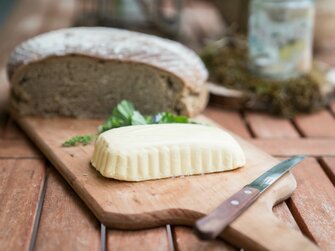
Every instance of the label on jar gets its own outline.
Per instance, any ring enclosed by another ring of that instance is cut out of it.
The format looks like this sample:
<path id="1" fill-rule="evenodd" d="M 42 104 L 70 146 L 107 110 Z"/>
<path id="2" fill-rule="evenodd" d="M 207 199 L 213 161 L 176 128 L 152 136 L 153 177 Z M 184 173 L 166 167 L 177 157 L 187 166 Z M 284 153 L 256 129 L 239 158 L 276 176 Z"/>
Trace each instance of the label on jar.
<path id="1" fill-rule="evenodd" d="M 248 36 L 249 50 L 249 66 L 254 73 L 261 76 L 278 79 L 286 79 L 300 75 L 309 71 L 311 67 L 312 55 L 313 22 L 314 16 L 314 2 L 309 0 L 296 1 L 264 1 L 254 0 L 251 5 L 249 20 L 249 32 Z"/>

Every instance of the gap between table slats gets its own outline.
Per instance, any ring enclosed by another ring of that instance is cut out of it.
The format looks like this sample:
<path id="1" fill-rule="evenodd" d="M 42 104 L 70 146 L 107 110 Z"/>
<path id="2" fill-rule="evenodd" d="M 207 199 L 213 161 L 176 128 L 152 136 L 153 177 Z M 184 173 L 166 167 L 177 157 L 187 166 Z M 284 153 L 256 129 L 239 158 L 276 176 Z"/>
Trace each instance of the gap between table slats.
<path id="1" fill-rule="evenodd" d="M 308 116 L 302 115 L 304 116 L 298 116 L 295 120 L 296 125 L 300 128 L 304 135 L 309 138 L 317 139 L 324 138 L 331 139 L 331 145 L 327 148 L 333 150 L 334 154 L 330 155 L 335 157 L 335 116 L 331 111 L 331 109 L 325 109 L 323 110 Z M 319 155 L 324 158 L 318 158 L 319 163 L 331 181 L 335 186 L 335 166 L 334 168 L 335 163 L 332 157 L 326 158 L 327 154 L 321 154 Z M 335 106 L 335 102 L 331 103 Z M 317 149 L 318 145 L 315 146 Z"/>
<path id="2" fill-rule="evenodd" d="M 13 43 L 7 43 L 1 47 L 2 54 L 8 53 L 15 45 L 26 38 L 51 29 L 56 28 L 69 26 L 69 20 L 74 16 L 69 5 L 69 1 L 51 1 L 47 2 L 40 0 L 34 1 L 35 5 L 30 1 L 23 0 L 19 7 L 9 21 L 11 24 L 5 27 L 5 32 L 1 33 L 6 35 L 6 39 L 2 39 L 5 41 L 16 41 Z M 67 184 L 61 184 L 65 182 L 61 177 L 57 178 L 57 174 L 51 171 L 51 178 L 47 181 L 49 190 L 45 190 L 46 196 L 46 205 L 40 212 L 40 221 L 36 219 L 35 224 L 36 234 L 33 235 L 35 240 L 36 235 L 36 245 L 32 244 L 37 249 L 46 245 L 48 245 L 47 241 L 52 242 L 55 237 L 48 234 L 48 226 L 58 229 L 59 225 L 52 223 L 53 218 L 48 221 L 44 219 L 51 215 L 58 213 L 50 206 L 49 196 L 53 189 L 59 189 L 63 192 L 60 192 L 65 198 L 72 197 L 71 200 L 78 203 L 67 201 L 67 206 L 76 210 L 78 210 L 78 204 L 83 203 L 72 193 L 62 191 L 65 190 L 71 190 L 70 188 L 66 189 Z M 20 147 L 20 144 L 15 146 L 20 150 L 15 154 L 14 158 L 18 158 L 35 157 L 35 152 L 27 151 L 26 145 Z M 59 241 L 48 247 L 55 250 L 57 246 L 62 250 L 64 250 L 64 246 L 58 246 L 59 242 L 65 242 L 62 238 Z M 0 142 L 0 149 L 9 148 L 6 146 L 13 147 L 7 142 Z M 0 157 L 8 157 L 9 150 L 2 152 L 0 150 Z M 34 25 L 24 25 L 20 27 L 16 27 L 16 23 L 20 23 L 23 24 L 23 22 Z M 63 233 L 64 229 L 60 228 L 57 232 L 62 232 L 65 238 L 69 236 Z M 100 238 L 100 246 L 104 242 L 104 238 Z M 106 236 L 103 230 L 100 237 Z M 3 124 L 0 122 L 0 129 L 2 129 Z M 34 19 L 34 24 L 28 21 Z M 16 33 L 11 32 L 9 31 L 16 30 Z M 14 139 L 11 135 L 8 139 Z M 103 245 L 99 248 L 105 249 Z M 19 38 L 15 34 L 20 34 Z M 71 239 L 69 243 L 74 242 Z M 52 6 L 48 3 L 52 2 Z M 21 152 L 21 148 L 25 149 Z M 40 202 L 40 208 L 42 205 L 40 200 Z M 67 210 L 67 214 L 71 211 Z M 14 134 L 15 138 L 18 135 Z M 57 194 L 52 195 L 57 197 Z M 4 62 L 0 60 L 1 64 Z M 7 116 L 3 119 L 6 120 Z M 72 11 L 74 8 L 72 5 Z M 77 229 L 71 229 L 74 231 Z M 67 233 L 70 235 L 73 233 Z M 50 208 L 47 207 L 49 204 Z M 43 234 L 44 238 L 41 237 Z"/>
<path id="3" fill-rule="evenodd" d="M 103 223 L 99 223 L 101 224 L 100 237 L 100 251 L 106 251 L 106 227 Z"/>
<path id="4" fill-rule="evenodd" d="M 172 238 L 171 230 L 169 225 L 166 226 L 150 229 L 131 231 L 108 229 L 106 233 L 106 249 L 109 251 L 125 251 L 129 250 L 148 251 L 153 251 L 157 250 L 166 251 L 174 251 L 173 236 Z"/>
<path id="5" fill-rule="evenodd" d="M 101 225 L 95 217 L 81 200 L 67 183 L 51 165 L 48 169 L 44 200 L 41 212 L 35 240 L 34 250 L 91 250 L 101 250 L 101 234 L 100 236 Z"/>
<path id="6" fill-rule="evenodd" d="M 315 159 L 308 159 L 298 166 L 293 171 L 298 183 L 298 187 L 294 194 L 287 202 L 295 220 L 304 234 L 316 241 L 318 245 L 325 250 L 331 250 L 335 248 L 335 243 L 332 242 L 332 236 L 335 236 L 335 231 L 331 226 L 335 226 L 335 216 L 330 212 L 334 212 L 335 200 L 331 198 L 330 194 L 335 193 L 335 189 Z M 329 126 L 325 131 L 321 131 L 310 124 L 319 121 L 319 126 L 323 120 L 329 123 L 335 119 L 326 111 L 313 114 L 310 120 L 308 117 L 300 117 L 291 122 L 287 120 L 275 118 L 267 115 L 255 114 L 250 113 L 247 117 L 255 134 L 258 138 L 252 143 L 262 143 L 264 150 L 272 151 L 275 146 L 287 155 L 292 155 L 297 153 L 298 151 L 323 155 L 326 153 L 331 154 L 335 153 L 332 146 L 333 140 L 321 140 L 320 137 L 332 137 L 333 132 Z M 278 139 L 271 139 L 271 133 L 266 130 L 271 130 L 274 135 L 279 135 Z M 296 138 L 300 134 L 308 138 L 302 139 Z M 270 147 L 269 143 L 266 147 L 263 142 L 272 142 Z M 317 152 L 311 149 L 316 148 L 321 145 Z M 269 141 L 259 139 L 264 137 Z M 316 196 L 315 191 L 321 191 Z M 329 167 L 331 163 L 324 164 Z M 294 132 L 298 127 L 299 131 Z M 279 152 L 271 152 L 272 154 Z M 298 149 L 299 147 L 304 150 Z"/>
<path id="7" fill-rule="evenodd" d="M 324 157 L 319 159 L 319 162 L 325 172 L 335 187 L 335 157 Z"/>
<path id="8" fill-rule="evenodd" d="M 322 110 L 312 114 L 300 115 L 296 116 L 293 120 L 293 121 L 296 126 L 300 130 L 304 137 L 313 138 L 335 138 L 335 121 L 334 117 L 330 112 L 329 110 L 325 109 Z"/>
<path id="9" fill-rule="evenodd" d="M 264 139 L 257 138 L 253 139 L 250 139 L 249 142 L 271 155 L 279 157 L 289 157 L 294 155 L 301 154 L 310 156 L 315 157 L 335 157 L 335 139 L 327 138 L 310 138 L 288 139 Z"/>
<path id="10" fill-rule="evenodd" d="M 41 192 L 39 198 L 37 202 L 37 210 L 35 220 L 33 225 L 33 229 L 30 242 L 29 249 L 27 250 L 32 251 L 33 251 L 35 247 L 35 243 L 38 229 L 39 225 L 40 219 L 41 214 L 45 196 L 47 179 L 47 170 L 45 170 L 44 180 L 42 186 Z M 44 169 L 47 169 L 46 164 Z"/>
<path id="11" fill-rule="evenodd" d="M 45 178 L 45 164 L 43 160 L 39 159 L 0 159 L 0 196 L 1 200 L 0 221 L 0 246 L 4 247 L 8 250 L 28 250 L 32 244 L 31 241 L 34 234 L 34 227 L 35 223 L 38 219 L 39 208 L 39 204 L 43 195 L 43 190 Z"/>
<path id="12" fill-rule="evenodd" d="M 45 28 L 40 30 L 40 28 L 32 27 L 28 27 L 28 31 L 27 29 L 26 32 L 27 36 L 31 36 L 34 33 L 38 33 L 38 30 L 43 31 L 43 30 L 47 30 L 49 29 L 45 27 Z M 55 12 L 48 12 L 47 15 L 50 16 L 54 17 L 54 19 L 59 19 L 59 14 L 58 16 L 57 11 Z M 231 123 L 231 125 L 234 132 L 235 125 L 234 127 L 234 123 Z M 25 9 L 24 8 L 24 12 L 28 13 L 29 12 Z M 49 26 L 53 28 L 53 26 L 55 22 L 50 22 L 53 23 L 53 25 Z M 45 25 L 42 21 L 40 25 Z M 35 5 L 31 4 L 31 6 L 36 6 L 36 3 Z M 245 134 L 244 136 L 248 135 L 249 134 Z M 54 9 L 58 10 L 56 9 L 58 8 L 52 8 Z M 21 31 L 20 33 L 25 33 Z M 25 1 L 26 3 L 29 1 Z M 12 30 L 16 30 L 18 29 L 14 29 Z M 10 47 L 12 46 L 9 46 L 6 48 Z M 43 4 L 40 5 L 44 6 Z M 64 182 L 64 180 L 61 181 Z M 58 11 L 60 12 L 59 9 Z M 37 6 L 39 6 L 38 4 Z M 67 9 L 66 7 L 65 9 Z M 64 20 L 63 18 L 62 20 Z M 237 120 L 239 120 L 238 118 Z M 243 128 L 242 126 L 241 128 Z M 36 11 L 37 13 L 37 10 Z"/>
<path id="13" fill-rule="evenodd" d="M 181 251 L 189 251 L 193 250 L 200 251 L 205 251 L 209 250 L 214 251 L 227 251 L 240 250 L 236 248 L 227 243 L 220 239 L 218 239 L 210 241 L 203 241 L 197 238 L 195 234 L 193 233 L 191 228 L 179 226 L 173 226 L 173 236 L 176 249 L 176 250 Z"/>
<path id="14" fill-rule="evenodd" d="M 205 113 L 208 117 L 212 119 L 222 126 L 232 131 L 237 134 L 246 138 L 257 137 L 264 135 L 268 138 L 271 137 L 271 134 L 269 126 L 275 127 L 274 132 L 274 137 L 285 136 L 281 133 L 276 132 L 276 128 L 281 128 L 284 123 L 289 123 L 285 127 L 290 128 L 290 122 L 284 122 L 281 120 L 273 120 L 271 116 L 265 115 L 264 114 L 248 113 L 241 114 L 234 112 L 234 113 L 221 110 L 217 108 L 209 107 Z M 290 211 L 285 203 L 282 203 L 274 207 L 274 212 L 276 216 L 296 229 L 299 229 Z M 298 137 L 299 135 L 294 132 L 293 128 L 288 136 Z M 220 117 L 220 113 L 226 114 Z M 262 126 L 262 123 L 265 123 L 265 126 Z M 277 125 L 279 121 L 280 126 Z"/>
<path id="15" fill-rule="evenodd" d="M 288 205 L 302 231 L 319 245 L 322 250 L 329 251 L 335 250 L 335 238 L 334 240 L 335 232 L 335 200 L 334 196 L 335 192 L 335 188 L 321 167 L 315 159 L 309 158 L 301 163 L 297 168 L 293 169 L 293 173 L 297 179 L 298 185 L 297 189 L 290 199 L 288 199 Z"/>

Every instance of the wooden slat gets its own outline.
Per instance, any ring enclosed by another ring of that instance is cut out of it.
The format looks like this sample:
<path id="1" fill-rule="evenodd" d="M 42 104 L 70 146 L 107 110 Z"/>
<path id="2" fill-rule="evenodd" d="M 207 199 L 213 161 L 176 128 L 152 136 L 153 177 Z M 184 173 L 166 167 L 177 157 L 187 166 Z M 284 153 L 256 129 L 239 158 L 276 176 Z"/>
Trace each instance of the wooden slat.
<path id="1" fill-rule="evenodd" d="M 299 134 L 289 120 L 281 118 L 278 118 L 268 115 L 262 113 L 248 112 L 245 117 L 254 135 L 258 138 L 266 139 L 281 138 L 299 138 Z M 283 202 L 273 208 L 275 215 L 283 221 L 290 225 L 297 230 L 300 231 L 300 230 L 297 224 L 285 202 Z"/>
<path id="2" fill-rule="evenodd" d="M 40 152 L 35 148 L 29 140 L 25 139 L 16 140 L 0 139 L 0 158 L 37 158 L 42 156 Z"/>
<path id="3" fill-rule="evenodd" d="M 288 207 L 286 203 L 287 202 L 282 202 L 274 207 L 273 210 L 274 214 L 280 219 L 298 231 L 300 231 L 299 227 L 293 216 Z"/>
<path id="4" fill-rule="evenodd" d="M 299 139 L 252 139 L 248 140 L 248 141 L 270 154 L 274 156 L 290 156 L 298 154 L 301 154 L 313 156 L 335 156 L 335 139 L 301 138 Z"/>
<path id="5" fill-rule="evenodd" d="M 0 250 L 28 250 L 31 240 L 34 222 L 36 217 L 38 203 L 44 183 L 45 173 L 44 161 L 37 159 L 27 159 L 23 160 L 19 159 L 0 159 L 0 199 L 1 203 L 0 210 Z"/>
<path id="6" fill-rule="evenodd" d="M 174 234 L 176 246 L 178 251 L 205 251 L 209 250 L 214 251 L 230 251 L 237 250 L 237 249 L 221 240 L 217 239 L 218 240 L 208 241 L 202 241 L 198 239 L 192 231 L 191 228 L 178 226 L 174 226 Z"/>
<path id="7" fill-rule="evenodd" d="M 47 250 L 51 251 L 66 250 L 99 250 L 100 246 L 100 224 L 85 205 L 73 191 L 62 177 L 52 168 L 50 168 L 47 179 L 45 196 L 35 245 L 35 250 Z"/>
<path id="8" fill-rule="evenodd" d="M 126 251 L 130 250 L 145 251 L 155 250 L 160 251 L 169 251 L 169 246 L 167 232 L 165 227 L 161 227 L 159 228 L 136 231 L 129 231 L 107 230 L 107 251 Z"/>
<path id="9" fill-rule="evenodd" d="M 335 157 L 321 158 L 321 163 L 323 164 L 323 168 L 325 172 L 329 178 L 332 182 L 335 187 Z"/>
<path id="10" fill-rule="evenodd" d="M 296 131 L 293 126 L 288 120 L 282 119 L 278 119 L 271 116 L 258 113 L 246 113 L 246 119 L 251 129 L 256 137 L 267 138 L 277 138 L 281 137 L 290 138 L 296 138 L 300 136 Z M 246 128 L 246 126 L 243 121 L 238 115 L 238 113 L 229 112 L 230 116 L 235 118 L 235 121 L 231 119 L 226 115 L 222 115 L 222 110 L 215 108 L 209 108 L 205 111 L 207 116 L 212 116 L 212 119 L 216 120 L 219 124 L 224 126 L 228 123 L 229 129 L 240 135 L 247 135 L 248 138 L 250 135 Z M 281 203 L 281 204 L 274 207 L 274 212 L 276 216 L 296 229 L 299 229 L 290 211 L 285 203 Z"/>
<path id="11" fill-rule="evenodd" d="M 304 136 L 311 137 L 335 137 L 335 120 L 331 113 L 327 110 L 323 110 L 313 114 L 303 115 L 297 116 L 294 120 L 295 123 L 300 130 L 303 134 Z"/>
<path id="12" fill-rule="evenodd" d="M 246 126 L 243 120 L 238 112 L 231 111 L 209 106 L 204 112 L 204 116 L 205 115 L 213 120 L 222 126 L 242 137 L 246 138 L 250 138 L 250 135 Z"/>
<path id="13" fill-rule="evenodd" d="M 246 119 L 254 135 L 259 138 L 299 138 L 299 134 L 289 120 L 281 118 L 274 117 L 269 115 L 258 113 L 254 113 L 248 112 L 246 115 Z"/>
<path id="14" fill-rule="evenodd" d="M 231 124 L 232 126 L 231 127 L 234 128 L 234 123 Z M 124 238 L 127 238 L 126 236 L 128 235 L 126 234 L 124 237 Z M 232 123 L 230 121 L 226 123 Z M 48 239 L 48 236 L 46 236 L 46 239 Z M 138 250 L 138 247 L 135 249 Z M 249 135 L 246 133 L 246 135 Z M 128 232 L 127 232 L 128 233 Z M 131 232 L 132 233 L 132 232 Z M 89 235 L 88 235 L 89 236 Z M 125 243 L 125 242 L 124 242 Z"/>
<path id="15" fill-rule="evenodd" d="M 298 132 L 295 130 L 293 125 L 288 120 L 276 118 L 268 115 L 257 113 L 250 113 L 250 112 L 246 114 L 246 119 L 253 133 L 256 137 L 265 138 L 298 138 L 299 136 Z M 239 116 L 236 122 L 221 113 L 225 111 L 215 108 L 208 108 L 206 111 L 206 115 L 208 116 L 212 115 L 212 119 L 219 123 L 219 124 L 223 126 L 228 123 L 229 129 L 240 135 L 247 134 L 247 137 L 250 137 L 250 135 L 246 128 L 245 124 Z M 282 203 L 274 207 L 274 212 L 276 216 L 296 229 L 299 230 L 299 228 L 296 223 L 290 211 L 285 203 Z M 238 113 L 229 112 L 230 116 L 234 117 L 238 116 Z M 217 119 L 217 118 L 221 116 L 221 119 Z"/>
<path id="16" fill-rule="evenodd" d="M 297 189 L 293 196 L 288 200 L 288 204 L 296 219 L 300 227 L 305 234 L 314 239 L 321 249 L 327 251 L 335 250 L 335 189 L 334 187 L 322 169 L 315 159 L 309 158 L 297 166 L 293 171 L 298 183 Z"/>

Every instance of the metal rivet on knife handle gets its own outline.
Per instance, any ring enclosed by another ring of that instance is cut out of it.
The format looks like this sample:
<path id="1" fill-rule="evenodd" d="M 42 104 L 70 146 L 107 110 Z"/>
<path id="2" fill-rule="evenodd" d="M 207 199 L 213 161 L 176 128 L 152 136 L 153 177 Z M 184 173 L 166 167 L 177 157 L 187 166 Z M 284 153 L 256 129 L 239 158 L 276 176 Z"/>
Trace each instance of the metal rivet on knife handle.
<path id="1" fill-rule="evenodd" d="M 204 239 L 213 239 L 217 237 L 222 231 L 254 202 L 260 194 L 266 190 L 266 189 L 294 166 L 304 159 L 304 156 L 300 156 L 298 155 L 284 161 L 276 165 L 264 173 L 256 179 L 254 181 L 232 196 L 213 211 L 213 212 L 197 221 L 194 228 L 199 238 Z"/>

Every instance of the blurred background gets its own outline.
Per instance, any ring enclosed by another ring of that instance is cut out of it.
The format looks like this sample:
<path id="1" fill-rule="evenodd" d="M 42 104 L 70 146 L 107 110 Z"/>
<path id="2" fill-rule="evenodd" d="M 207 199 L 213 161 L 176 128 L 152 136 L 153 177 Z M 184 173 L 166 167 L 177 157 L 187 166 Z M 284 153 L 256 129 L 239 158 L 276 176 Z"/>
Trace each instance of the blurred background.
<path id="1" fill-rule="evenodd" d="M 261 17 L 265 13 L 283 27 L 291 28 L 290 21 L 294 25 L 307 25 L 308 30 L 299 30 L 307 35 L 301 34 L 304 44 L 308 39 L 312 42 L 306 47 L 304 52 L 298 52 L 301 48 L 301 41 L 290 40 L 282 42 L 278 37 L 277 42 L 281 43 L 278 48 L 269 48 L 275 50 L 283 56 L 287 58 L 295 53 L 308 54 L 308 50 L 312 51 L 316 59 L 335 67 L 335 0 L 268 0 L 276 7 L 259 7 L 263 1 L 255 0 L 236 0 L 232 1 L 214 0 L 68 0 L 0 0 L 0 68 L 0 78 L 4 79 L 5 75 L 3 70 L 9 54 L 17 44 L 37 34 L 64 27 L 77 26 L 102 26 L 115 27 L 144 32 L 176 40 L 200 53 L 210 41 L 216 41 L 226 37 L 242 37 L 243 40 L 247 41 L 248 26 L 250 26 L 250 6 L 256 6 L 256 15 Z M 263 27 L 270 27 L 268 31 L 261 28 L 254 26 L 262 32 L 272 32 L 279 27 L 273 26 L 267 23 Z M 310 70 L 310 56 L 304 55 L 303 60 L 305 65 L 304 70 Z M 299 1 L 307 4 L 307 9 L 303 7 L 292 12 Z M 259 61 L 263 64 L 269 62 L 262 57 Z M 276 3 L 281 3 L 285 7 L 277 7 Z M 296 67 L 301 67 L 301 62 L 298 63 Z M 4 87 L 0 84 L 0 92 Z M 295 15 L 291 21 L 290 16 Z M 249 52 L 250 50 L 250 37 L 249 39 Z M 265 69 L 269 72 L 269 66 Z M 209 69 L 212 77 L 213 72 Z"/>
<path id="2" fill-rule="evenodd" d="M 7 21 L 20 22 L 18 33 L 25 29 L 34 29 L 38 30 L 37 26 L 41 26 L 43 21 L 48 22 L 49 28 L 56 28 L 69 25 L 106 26 L 119 27 L 157 34 L 180 40 L 192 47 L 198 48 L 207 39 L 214 39 L 227 32 L 237 32 L 246 33 L 247 27 L 249 0 L 236 0 L 232 1 L 212 0 L 109 0 L 59 0 L 55 1 L 49 0 L 0 0 L 0 23 L 2 30 Z M 315 48 L 319 50 L 329 50 L 335 48 L 335 0 L 315 0 L 315 33 L 314 40 Z"/>

